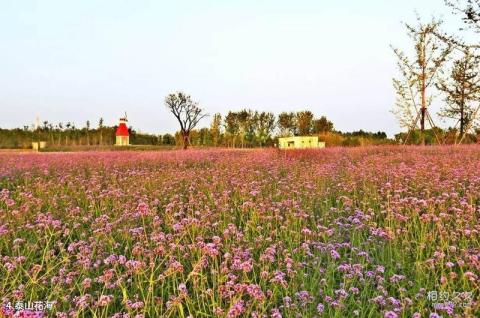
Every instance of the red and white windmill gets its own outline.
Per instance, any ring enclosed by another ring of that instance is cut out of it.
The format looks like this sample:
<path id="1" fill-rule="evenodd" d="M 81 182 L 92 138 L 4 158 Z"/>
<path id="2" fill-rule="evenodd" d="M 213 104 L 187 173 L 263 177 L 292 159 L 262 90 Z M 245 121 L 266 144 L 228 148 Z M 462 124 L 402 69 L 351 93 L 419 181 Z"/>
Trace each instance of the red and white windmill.
<path id="1" fill-rule="evenodd" d="M 116 131 L 116 146 L 128 146 L 129 144 L 129 131 L 126 123 L 128 122 L 127 118 L 127 114 L 125 112 L 125 116 L 122 118 L 120 118 L 118 127 Z"/>

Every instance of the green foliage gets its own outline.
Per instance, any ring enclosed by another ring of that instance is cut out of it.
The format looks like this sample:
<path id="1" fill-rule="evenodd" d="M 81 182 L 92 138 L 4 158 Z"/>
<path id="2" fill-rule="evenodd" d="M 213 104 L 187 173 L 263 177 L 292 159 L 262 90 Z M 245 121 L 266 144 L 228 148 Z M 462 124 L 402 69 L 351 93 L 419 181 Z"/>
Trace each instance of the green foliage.
<path id="1" fill-rule="evenodd" d="M 297 127 L 296 131 L 297 135 L 302 136 L 310 135 L 312 133 L 313 127 L 313 122 L 314 116 L 312 112 L 310 111 L 300 111 L 302 112 L 297 112 L 296 117 Z"/>
<path id="2" fill-rule="evenodd" d="M 333 123 L 324 116 L 317 118 L 309 111 L 282 113 L 276 118 L 274 113 L 244 109 L 236 112 L 230 110 L 224 118 L 218 113 L 213 116 L 210 126 L 191 130 L 188 137 L 190 145 L 197 147 L 239 147 L 243 148 L 264 147 L 272 147 L 278 143 L 278 136 L 297 135 L 317 135 L 330 146 L 359 146 L 377 144 L 390 143 L 385 133 L 381 132 L 374 133 L 362 131 L 347 133 L 333 131 Z M 117 126 L 105 126 L 101 118 L 96 128 L 90 128 L 90 121 L 82 128 L 77 128 L 71 123 L 52 125 L 45 121 L 42 126 L 35 130 L 27 128 L 21 129 L 0 129 L 0 148 L 9 148 L 26 149 L 31 148 L 32 141 L 46 141 L 49 150 L 68 151 L 75 149 L 83 149 L 88 151 L 87 146 L 97 149 L 114 145 Z M 182 147 L 184 143 L 184 138 L 180 130 L 173 134 L 156 135 L 141 133 L 129 127 L 131 145 L 172 146 Z"/>
<path id="3" fill-rule="evenodd" d="M 333 131 L 334 127 L 333 123 L 326 118 L 325 116 L 321 116 L 319 119 L 315 119 L 313 122 L 313 133 L 325 133 Z"/>
<path id="4" fill-rule="evenodd" d="M 455 144 L 455 141 L 458 140 L 459 132 L 458 130 L 453 128 L 449 128 L 446 130 L 437 127 L 434 129 L 428 129 L 424 131 L 425 141 L 425 145 L 434 145 L 438 144 L 436 134 L 439 138 L 441 143 L 446 144 Z M 422 144 L 421 131 L 418 129 L 410 132 L 407 142 L 407 144 L 412 145 L 418 145 Z M 479 134 L 468 133 L 463 142 L 467 144 L 476 143 L 480 141 Z M 403 132 L 395 135 L 395 142 L 403 144 L 405 141 L 408 133 Z"/>
<path id="5" fill-rule="evenodd" d="M 425 129 L 425 124 L 429 121 L 428 108 L 431 104 L 434 96 L 430 89 L 434 87 L 439 74 L 449 55 L 453 49 L 451 43 L 445 42 L 436 35 L 442 33 L 440 29 L 442 22 L 433 18 L 430 22 L 425 23 L 417 16 L 417 25 L 413 26 L 409 24 L 405 24 L 408 37 L 411 39 L 411 56 L 397 48 L 392 48 L 398 60 L 397 64 L 398 68 L 399 76 L 393 79 L 393 84 L 396 94 L 396 100 L 393 112 L 397 117 L 401 126 L 407 128 L 418 125 L 422 131 Z"/>
<path id="6" fill-rule="evenodd" d="M 69 122 L 65 124 L 61 123 L 54 125 L 46 121 L 41 126 L 36 129 L 31 129 L 27 126 L 22 129 L 18 128 L 12 129 L 0 129 L 0 149 L 28 149 L 32 147 L 32 142 L 37 141 L 43 141 L 47 142 L 47 147 L 76 146 L 106 146 L 115 144 L 115 133 L 117 126 L 108 127 L 103 125 L 103 120 L 100 119 L 98 128 L 90 128 L 90 122 L 87 122 L 85 127 L 79 129 L 73 124 Z M 130 142 L 134 145 L 162 145 L 162 137 L 150 134 L 138 133 L 130 127 Z"/>
<path id="7" fill-rule="evenodd" d="M 163 135 L 162 138 L 162 144 L 165 145 L 175 145 L 175 137 L 173 135 L 166 133 L 168 134 Z"/>
<path id="8" fill-rule="evenodd" d="M 480 61 L 480 57 L 472 55 L 471 52 L 466 51 L 462 57 L 454 62 L 448 79 L 440 79 L 437 88 L 445 94 L 445 100 L 446 104 L 440 112 L 440 116 L 453 119 L 458 120 L 460 129 L 460 133 L 461 137 L 474 119 L 476 104 L 480 97 L 480 79 L 478 69 Z"/>
<path id="9" fill-rule="evenodd" d="M 291 136 L 295 134 L 297 122 L 296 124 L 296 117 L 294 112 L 283 112 L 279 114 L 277 122 L 278 127 L 280 130 L 280 135 L 283 136 Z"/>

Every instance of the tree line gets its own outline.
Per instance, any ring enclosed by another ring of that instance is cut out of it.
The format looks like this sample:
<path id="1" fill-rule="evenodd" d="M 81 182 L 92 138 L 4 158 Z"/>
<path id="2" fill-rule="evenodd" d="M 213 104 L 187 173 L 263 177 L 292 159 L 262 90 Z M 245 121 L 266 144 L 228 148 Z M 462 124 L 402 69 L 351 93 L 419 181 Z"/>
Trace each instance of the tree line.
<path id="1" fill-rule="evenodd" d="M 325 116 L 317 117 L 309 110 L 294 112 L 283 112 L 276 116 L 271 112 L 244 109 L 237 111 L 230 111 L 222 117 L 220 113 L 214 114 L 209 128 L 195 129 L 199 117 L 204 118 L 206 115 L 198 103 L 192 100 L 191 96 L 183 92 L 175 92 L 165 97 L 165 105 L 172 113 L 179 123 L 180 129 L 175 135 L 176 143 L 186 149 L 189 145 L 198 146 L 217 146 L 238 148 L 269 147 L 277 145 L 279 137 L 296 136 L 306 136 L 317 135 L 321 141 L 325 141 L 328 146 L 357 146 L 371 144 L 378 144 L 393 143 L 384 132 L 371 133 L 362 131 L 347 133 L 343 133 L 334 129 L 334 124 Z"/>
<path id="2" fill-rule="evenodd" d="M 371 139 L 388 141 L 385 133 L 371 134 L 349 135 L 343 136 L 341 132 L 335 132 L 333 123 L 324 116 L 316 118 L 312 112 L 308 110 L 296 112 L 282 112 L 276 117 L 273 113 L 248 109 L 237 111 L 229 111 L 224 118 L 218 113 L 213 115 L 213 119 L 209 128 L 196 129 L 199 120 L 208 116 L 195 100 L 191 96 L 183 92 L 179 91 L 168 95 L 164 98 L 167 109 L 175 116 L 180 128 L 176 135 L 177 144 L 181 144 L 185 150 L 189 145 L 202 146 L 215 146 L 238 147 L 242 148 L 272 146 L 277 144 L 278 137 L 319 135 L 323 140 L 328 139 L 328 145 L 356 145 L 364 144 L 366 140 Z"/>
<path id="3" fill-rule="evenodd" d="M 296 112 L 283 112 L 276 116 L 270 112 L 263 112 L 244 109 L 239 111 L 229 111 L 224 117 L 219 113 L 214 114 L 209 127 L 191 130 L 189 134 L 189 145 L 196 146 L 202 146 L 239 148 L 272 147 L 278 144 L 278 137 L 299 136 L 318 136 L 321 141 L 326 141 L 328 146 L 355 146 L 381 144 L 392 144 L 396 142 L 388 138 L 385 132 L 367 132 L 362 130 L 346 133 L 335 130 L 333 123 L 324 116 L 315 118 L 312 112 L 307 110 Z M 184 146 L 182 134 L 180 131 L 175 134 L 176 146 Z"/>
<path id="4" fill-rule="evenodd" d="M 479 68 L 480 64 L 479 43 L 468 43 L 461 38 L 468 32 L 480 33 L 480 0 L 459 0 L 455 1 L 445 0 L 446 5 L 451 8 L 454 16 L 460 17 L 465 26 L 455 34 L 448 34 L 442 30 L 443 21 L 433 18 L 425 23 L 418 15 L 416 25 L 405 23 L 406 31 L 412 45 L 408 53 L 392 46 L 398 61 L 399 75 L 393 79 L 393 85 L 397 97 L 394 112 L 403 128 L 407 129 L 406 133 L 397 134 L 397 139 L 405 143 L 417 143 L 421 144 L 436 143 L 451 143 L 478 142 L 480 132 L 477 119 L 480 114 L 480 77 Z M 437 126 L 432 117 L 430 111 L 432 104 L 439 95 L 443 104 L 437 114 L 444 121 L 450 119 L 455 122 L 454 126 L 444 129 Z"/>
<path id="5" fill-rule="evenodd" d="M 343 133 L 334 129 L 334 124 L 325 116 L 315 117 L 311 111 L 307 110 L 296 112 L 283 112 L 276 116 L 271 112 L 260 111 L 248 109 L 244 109 L 237 111 L 229 111 L 223 116 L 219 113 L 212 115 L 209 127 L 189 129 L 187 144 L 198 147 L 229 147 L 238 148 L 271 147 L 277 145 L 279 137 L 306 135 L 316 135 L 330 146 L 357 146 L 369 144 L 393 143 L 384 132 L 366 132 L 361 130 L 355 132 Z M 55 124 L 45 121 L 36 128 L 27 126 L 13 129 L 0 129 L 0 148 L 30 148 L 33 141 L 47 141 L 47 147 L 106 146 L 112 146 L 115 142 L 115 133 L 118 126 L 106 126 L 101 118 L 95 128 L 87 121 L 82 128 L 70 122 Z M 129 126 L 130 143 L 134 145 L 166 146 L 185 147 L 185 133 L 180 130 L 172 134 L 168 133 L 157 135 L 138 132 Z"/>
<path id="6" fill-rule="evenodd" d="M 277 138 L 280 137 L 304 135 L 315 135 L 321 133 L 333 132 L 333 123 L 323 116 L 316 120 L 311 111 L 287 112 L 283 112 L 276 116 L 271 112 L 259 111 L 248 109 L 243 109 L 239 111 L 229 111 L 224 117 L 219 113 L 214 114 L 209 128 L 193 129 L 189 132 L 189 137 L 188 141 L 193 145 L 200 145 L 234 147 L 243 148 L 272 146 L 277 143 Z M 177 135 L 177 140 L 182 133 L 180 131 Z"/>
<path id="7" fill-rule="evenodd" d="M 115 133 L 118 126 L 108 126 L 104 125 L 104 121 L 101 117 L 96 128 L 92 128 L 90 121 L 87 121 L 83 127 L 78 127 L 72 122 L 54 124 L 44 120 L 44 122 L 36 128 L 27 126 L 21 128 L 9 129 L 0 129 L 0 148 L 17 148 L 26 149 L 31 148 L 32 142 L 39 141 L 46 141 L 48 146 L 109 146 L 115 144 Z M 131 143 L 135 144 L 150 145 L 175 145 L 175 139 L 173 135 L 167 134 L 162 136 L 150 135 L 152 134 L 139 133 L 131 127 L 129 129 Z"/>

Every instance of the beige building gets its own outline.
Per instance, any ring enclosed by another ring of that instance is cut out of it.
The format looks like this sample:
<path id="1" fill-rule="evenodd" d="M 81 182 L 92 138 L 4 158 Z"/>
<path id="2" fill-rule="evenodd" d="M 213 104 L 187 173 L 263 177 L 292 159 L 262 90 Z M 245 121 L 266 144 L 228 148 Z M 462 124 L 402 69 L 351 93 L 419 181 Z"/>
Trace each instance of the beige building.
<path id="1" fill-rule="evenodd" d="M 39 142 L 32 142 L 32 148 L 33 150 L 38 151 L 42 149 L 46 148 L 46 143 L 45 141 L 41 141 Z"/>
<path id="2" fill-rule="evenodd" d="M 325 148 L 325 142 L 318 142 L 318 136 L 295 136 L 291 137 L 283 137 L 279 138 L 279 149 L 296 149 L 317 148 Z"/>

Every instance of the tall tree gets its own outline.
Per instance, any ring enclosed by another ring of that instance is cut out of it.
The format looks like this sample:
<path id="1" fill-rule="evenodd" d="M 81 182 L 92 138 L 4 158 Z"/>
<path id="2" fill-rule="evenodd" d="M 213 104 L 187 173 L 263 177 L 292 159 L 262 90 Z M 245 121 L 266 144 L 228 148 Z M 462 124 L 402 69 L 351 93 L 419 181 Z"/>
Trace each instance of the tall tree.
<path id="1" fill-rule="evenodd" d="M 101 118 L 100 117 L 98 125 L 98 129 L 100 134 L 100 145 L 103 145 L 103 134 L 104 126 L 103 122 L 104 124 L 104 120 L 105 119 Z"/>
<path id="2" fill-rule="evenodd" d="M 273 113 L 267 112 L 255 112 L 255 122 L 256 120 L 255 129 L 256 130 L 255 134 L 259 142 L 261 147 L 265 144 L 267 140 L 271 135 L 275 127 L 275 117 Z"/>
<path id="3" fill-rule="evenodd" d="M 63 129 L 63 124 L 64 123 L 60 122 L 57 124 L 58 130 L 58 142 L 57 140 L 58 145 L 62 145 L 61 144 Z"/>
<path id="4" fill-rule="evenodd" d="M 86 131 L 87 146 L 88 145 L 90 145 L 90 139 L 89 134 L 90 126 L 90 122 L 88 119 L 86 122 L 86 127 L 85 125 Z"/>
<path id="5" fill-rule="evenodd" d="M 238 113 L 230 111 L 229 111 L 225 118 L 225 130 L 228 136 L 230 137 L 232 146 L 234 149 L 237 135 L 239 131 L 238 114 Z"/>
<path id="6" fill-rule="evenodd" d="M 474 105 L 480 98 L 480 78 L 478 70 L 480 62 L 480 57 L 473 55 L 468 49 L 462 58 L 454 62 L 449 78 L 445 79 L 441 78 L 437 85 L 438 89 L 445 93 L 445 100 L 447 105 L 442 109 L 440 115 L 449 118 L 457 119 L 460 125 L 460 135 L 463 136 L 466 128 L 472 118 L 474 111 Z"/>
<path id="7" fill-rule="evenodd" d="M 253 114 L 251 110 L 247 110 L 245 109 L 240 111 L 237 115 L 237 119 L 238 123 L 241 146 L 243 149 L 245 142 L 245 138 L 253 134 Z"/>
<path id="8" fill-rule="evenodd" d="M 65 126 L 65 131 L 66 129 L 65 136 L 65 145 L 69 146 L 67 145 L 69 144 L 68 142 L 68 138 L 70 134 L 72 124 L 69 122 L 67 122 Z"/>
<path id="9" fill-rule="evenodd" d="M 165 145 L 174 145 L 175 143 L 175 137 L 170 134 L 166 133 L 168 134 L 163 135 L 162 138 L 162 144 Z"/>
<path id="10" fill-rule="evenodd" d="M 315 119 L 313 122 L 313 133 L 321 133 L 325 134 L 325 133 L 333 131 L 333 129 L 334 127 L 332 122 L 328 120 L 325 116 L 321 116 L 319 119 Z"/>
<path id="11" fill-rule="evenodd" d="M 194 129 L 201 119 L 207 116 L 204 112 L 198 105 L 198 103 L 193 101 L 190 96 L 182 92 L 177 92 L 169 95 L 165 99 L 165 104 L 169 111 L 174 115 L 178 122 L 180 126 L 180 132 L 182 137 L 184 150 L 188 148 L 190 132 Z"/>
<path id="12" fill-rule="evenodd" d="M 220 113 L 216 113 L 213 117 L 212 124 L 211 122 L 210 132 L 212 139 L 213 146 L 217 146 L 218 145 L 221 134 L 221 122 L 222 120 L 221 115 Z"/>
<path id="13" fill-rule="evenodd" d="M 406 24 L 407 34 L 412 41 L 414 46 L 414 53 L 413 58 L 409 58 L 404 52 L 396 48 L 393 48 L 394 52 L 398 59 L 398 67 L 401 77 L 393 79 L 393 85 L 396 91 L 397 97 L 394 111 L 402 127 L 415 128 L 419 120 L 421 134 L 422 144 L 424 144 L 424 138 L 425 124 L 427 119 L 433 127 L 433 122 L 427 110 L 432 100 L 432 94 L 430 94 L 430 88 L 435 84 L 438 75 L 452 49 L 451 43 L 443 41 L 435 35 L 440 33 L 441 21 L 433 19 L 428 23 L 423 23 L 420 18 L 417 18 L 417 26 Z"/>
<path id="14" fill-rule="evenodd" d="M 299 136 L 310 135 L 312 131 L 313 117 L 314 119 L 314 117 L 312 112 L 308 111 L 301 111 L 296 113 L 297 132 Z"/>
<path id="15" fill-rule="evenodd" d="M 295 134 L 296 124 L 296 118 L 295 113 L 291 112 L 283 112 L 278 115 L 278 119 L 277 124 L 280 130 L 280 135 L 283 136 L 290 136 Z"/>

